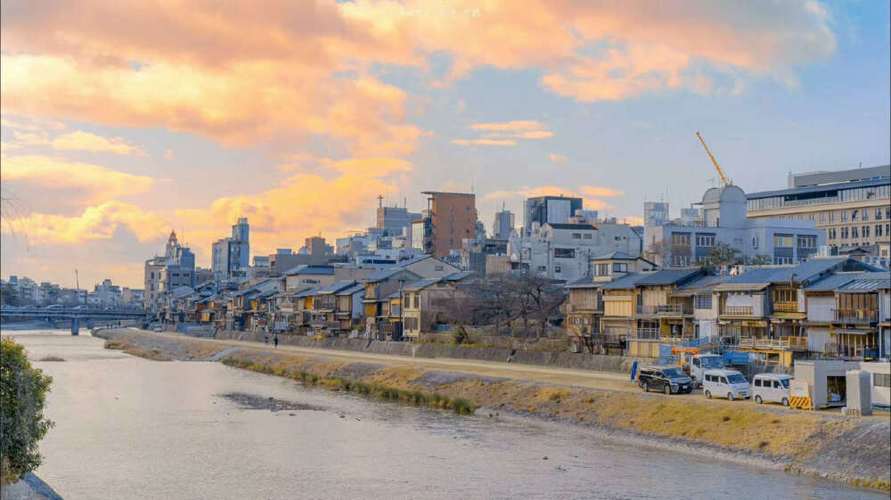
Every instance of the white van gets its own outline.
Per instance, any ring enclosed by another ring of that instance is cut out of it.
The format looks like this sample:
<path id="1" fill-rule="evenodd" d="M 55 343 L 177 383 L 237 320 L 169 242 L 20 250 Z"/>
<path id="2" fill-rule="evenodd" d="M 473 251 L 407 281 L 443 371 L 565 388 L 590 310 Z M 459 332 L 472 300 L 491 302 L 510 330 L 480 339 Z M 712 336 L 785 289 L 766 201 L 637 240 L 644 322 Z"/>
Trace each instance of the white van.
<path id="1" fill-rule="evenodd" d="M 761 404 L 764 402 L 774 402 L 783 404 L 785 406 L 789 406 L 791 376 L 783 374 L 771 374 L 763 373 L 754 376 L 752 384 L 752 397 L 756 403 Z"/>
<path id="2" fill-rule="evenodd" d="M 703 384 L 703 393 L 707 398 L 718 397 L 725 397 L 730 400 L 748 398 L 751 394 L 751 390 L 748 382 L 742 374 L 735 370 L 723 369 L 705 370 Z"/>

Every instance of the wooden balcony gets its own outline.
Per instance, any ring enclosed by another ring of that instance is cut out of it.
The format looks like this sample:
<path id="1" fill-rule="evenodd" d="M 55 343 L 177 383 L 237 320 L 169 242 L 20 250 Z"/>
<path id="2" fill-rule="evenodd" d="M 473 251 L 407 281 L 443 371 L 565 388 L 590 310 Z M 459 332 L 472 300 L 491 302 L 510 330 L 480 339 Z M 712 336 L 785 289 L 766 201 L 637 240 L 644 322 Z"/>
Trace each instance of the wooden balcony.
<path id="1" fill-rule="evenodd" d="M 739 339 L 739 347 L 741 348 L 771 350 L 796 351 L 807 351 L 807 337 L 782 337 L 778 338 L 756 337 L 743 337 Z"/>
<path id="2" fill-rule="evenodd" d="M 774 312 L 785 313 L 795 313 L 799 312 L 797 302 L 773 302 L 773 308 Z"/>
<path id="3" fill-rule="evenodd" d="M 754 317 L 753 308 L 752 306 L 724 306 L 720 315 L 729 316 L 750 317 Z"/>
<path id="4" fill-rule="evenodd" d="M 878 322 L 878 310 L 874 309 L 835 309 L 834 312 L 835 321 L 840 323 L 853 324 L 868 324 Z"/>

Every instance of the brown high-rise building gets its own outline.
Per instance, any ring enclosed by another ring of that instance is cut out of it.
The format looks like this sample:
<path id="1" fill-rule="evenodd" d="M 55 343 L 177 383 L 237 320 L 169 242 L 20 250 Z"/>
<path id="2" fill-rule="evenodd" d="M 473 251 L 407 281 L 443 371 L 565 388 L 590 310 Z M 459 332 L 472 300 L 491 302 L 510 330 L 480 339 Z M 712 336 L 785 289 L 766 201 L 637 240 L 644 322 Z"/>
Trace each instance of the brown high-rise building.
<path id="1" fill-rule="evenodd" d="M 475 204 L 475 195 L 471 193 L 423 192 L 428 198 L 428 208 L 424 219 L 423 242 L 422 247 L 423 251 L 439 258 L 447 256 L 451 250 L 458 250 L 462 248 L 462 240 L 475 238 L 477 215 Z"/>

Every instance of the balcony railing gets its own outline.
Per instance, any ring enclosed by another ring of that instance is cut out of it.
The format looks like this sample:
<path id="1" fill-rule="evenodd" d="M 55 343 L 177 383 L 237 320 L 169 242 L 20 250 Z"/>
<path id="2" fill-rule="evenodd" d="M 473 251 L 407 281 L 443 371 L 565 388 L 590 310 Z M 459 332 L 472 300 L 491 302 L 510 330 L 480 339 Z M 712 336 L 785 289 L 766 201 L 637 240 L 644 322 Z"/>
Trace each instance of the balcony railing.
<path id="1" fill-rule="evenodd" d="M 752 306 L 724 306 L 722 311 L 722 315 L 733 316 L 754 316 Z"/>
<path id="2" fill-rule="evenodd" d="M 651 315 L 677 315 L 692 314 L 692 308 L 689 307 L 683 304 L 661 304 L 657 305 L 638 305 L 637 310 L 638 314 Z"/>
<path id="3" fill-rule="evenodd" d="M 634 338 L 647 339 L 658 339 L 660 335 L 660 332 L 658 328 L 650 328 L 638 328 L 634 333 Z"/>
<path id="4" fill-rule="evenodd" d="M 763 337 L 743 337 L 739 339 L 739 347 L 743 348 L 781 350 L 807 350 L 808 345 L 807 341 L 807 337 L 793 337 L 788 337 L 771 338 Z"/>
<path id="5" fill-rule="evenodd" d="M 773 307 L 774 312 L 793 313 L 799 312 L 797 302 L 774 302 Z"/>
<path id="6" fill-rule="evenodd" d="M 852 323 L 857 324 L 861 323 L 866 324 L 878 321 L 878 310 L 874 309 L 858 309 L 835 309 L 835 320 L 844 323 Z"/>

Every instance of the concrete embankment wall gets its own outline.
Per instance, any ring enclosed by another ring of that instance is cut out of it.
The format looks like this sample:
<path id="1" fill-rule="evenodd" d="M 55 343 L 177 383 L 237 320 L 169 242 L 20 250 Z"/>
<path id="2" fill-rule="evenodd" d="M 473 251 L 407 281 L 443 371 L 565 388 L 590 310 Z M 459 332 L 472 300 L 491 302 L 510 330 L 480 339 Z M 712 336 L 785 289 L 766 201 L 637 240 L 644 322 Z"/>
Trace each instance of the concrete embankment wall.
<path id="1" fill-rule="evenodd" d="M 633 360 L 622 356 L 595 355 L 586 353 L 556 352 L 525 350 L 516 349 L 511 358 L 511 349 L 505 348 L 481 347 L 456 345 L 441 343 L 419 343 L 383 341 L 336 337 L 320 339 L 297 335 L 279 335 L 280 344 L 305 347 L 333 349 L 358 352 L 428 358 L 448 358 L 505 362 L 510 356 L 513 363 L 588 370 L 628 373 Z M 219 339 L 256 341 L 262 343 L 265 334 L 239 331 L 220 331 L 215 337 Z"/>

